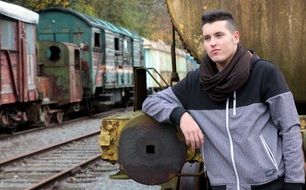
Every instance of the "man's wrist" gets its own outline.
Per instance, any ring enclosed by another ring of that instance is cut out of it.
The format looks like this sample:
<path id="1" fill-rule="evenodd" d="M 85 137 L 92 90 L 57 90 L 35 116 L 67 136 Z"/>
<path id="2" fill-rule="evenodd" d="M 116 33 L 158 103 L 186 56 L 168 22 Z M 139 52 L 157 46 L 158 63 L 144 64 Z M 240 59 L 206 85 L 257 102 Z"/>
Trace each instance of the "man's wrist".
<path id="1" fill-rule="evenodd" d="M 180 125 L 180 120 L 182 116 L 185 112 L 187 112 L 184 108 L 180 107 L 177 107 L 173 109 L 169 117 L 170 121 L 173 125 L 178 126 Z"/>

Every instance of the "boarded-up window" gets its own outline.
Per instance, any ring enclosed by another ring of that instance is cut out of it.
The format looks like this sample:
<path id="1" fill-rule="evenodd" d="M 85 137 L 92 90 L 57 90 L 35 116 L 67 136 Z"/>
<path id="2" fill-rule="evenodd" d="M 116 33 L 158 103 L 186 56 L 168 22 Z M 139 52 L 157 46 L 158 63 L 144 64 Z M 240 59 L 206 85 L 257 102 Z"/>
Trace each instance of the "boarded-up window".
<path id="1" fill-rule="evenodd" d="M 1 47 L 2 49 L 17 50 L 16 39 L 17 39 L 16 32 L 16 23 L 11 21 L 1 20 L 0 23 L 1 41 Z"/>

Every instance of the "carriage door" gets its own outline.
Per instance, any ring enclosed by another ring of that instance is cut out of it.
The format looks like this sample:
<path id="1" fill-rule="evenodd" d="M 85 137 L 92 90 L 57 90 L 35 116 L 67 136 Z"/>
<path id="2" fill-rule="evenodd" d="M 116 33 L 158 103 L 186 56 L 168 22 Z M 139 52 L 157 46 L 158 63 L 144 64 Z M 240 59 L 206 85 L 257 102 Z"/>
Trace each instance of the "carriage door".
<path id="1" fill-rule="evenodd" d="M 93 29 L 92 37 L 93 47 L 93 68 L 94 86 L 97 87 L 101 87 L 103 84 L 103 76 L 104 70 L 102 65 L 103 59 L 102 43 L 101 36 L 102 36 L 101 31 L 100 29 Z"/>

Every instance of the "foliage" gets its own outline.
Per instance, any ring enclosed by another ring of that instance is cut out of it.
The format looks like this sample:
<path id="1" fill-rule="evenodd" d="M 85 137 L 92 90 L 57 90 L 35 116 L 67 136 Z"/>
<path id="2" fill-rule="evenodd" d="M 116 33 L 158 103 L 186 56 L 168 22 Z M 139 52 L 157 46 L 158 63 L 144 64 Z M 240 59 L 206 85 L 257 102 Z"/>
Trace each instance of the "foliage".
<path id="1" fill-rule="evenodd" d="M 172 39 L 171 34 L 172 25 L 166 8 L 165 0 L 7 0 L 7 2 L 15 3 L 28 8 L 35 11 L 39 11 L 46 8 L 55 7 L 64 7 L 71 8 L 80 12 L 85 13 L 92 16 L 106 20 L 116 25 L 122 26 L 132 31 L 137 33 L 142 36 L 148 38 L 152 40 L 162 40 L 167 43 L 171 43 Z"/>
<path id="2" fill-rule="evenodd" d="M 28 8 L 34 11 L 39 11 L 46 8 L 55 7 L 68 7 L 69 5 L 69 0 L 6 0 L 6 2 L 17 4 Z"/>

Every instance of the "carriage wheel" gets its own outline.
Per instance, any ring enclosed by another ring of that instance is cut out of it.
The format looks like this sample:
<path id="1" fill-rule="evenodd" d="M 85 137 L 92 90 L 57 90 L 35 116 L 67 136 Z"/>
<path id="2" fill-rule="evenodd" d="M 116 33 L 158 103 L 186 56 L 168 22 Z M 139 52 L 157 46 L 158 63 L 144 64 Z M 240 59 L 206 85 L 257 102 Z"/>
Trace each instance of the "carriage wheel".
<path id="1" fill-rule="evenodd" d="M 57 123 L 61 124 L 63 121 L 64 113 L 61 111 L 60 111 L 56 113 L 56 119 Z"/>
<path id="2" fill-rule="evenodd" d="M 44 106 L 42 109 L 41 116 L 41 121 L 43 122 L 44 126 L 48 127 L 51 121 L 51 114 L 47 111 L 49 110 L 48 106 Z"/>
<path id="3" fill-rule="evenodd" d="M 6 114 L 2 114 L 0 118 L 1 120 L 2 125 L 7 126 L 9 126 L 9 122 L 8 118 Z"/>

